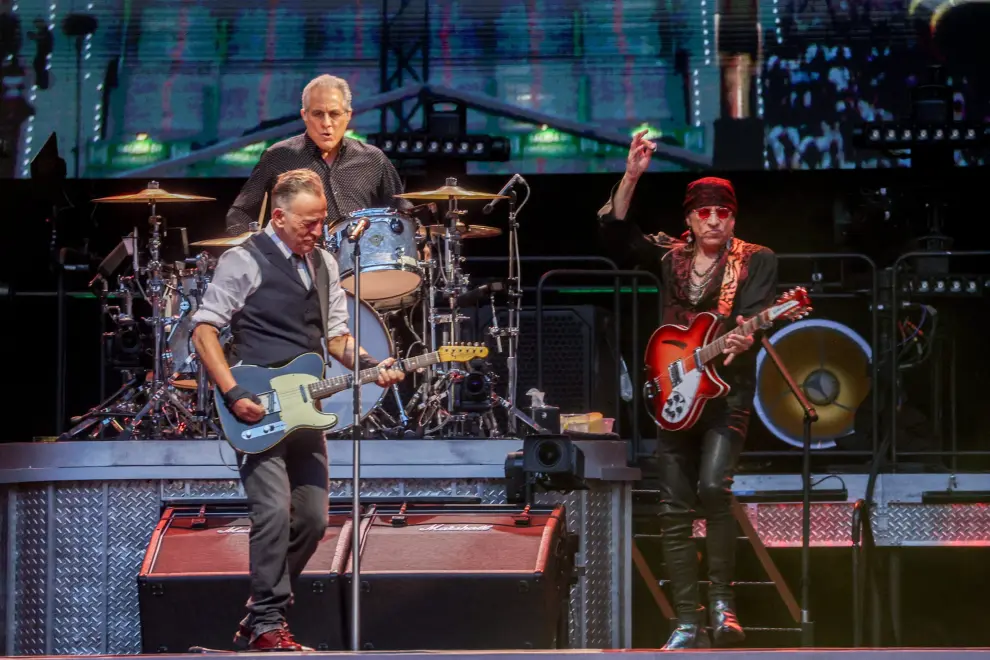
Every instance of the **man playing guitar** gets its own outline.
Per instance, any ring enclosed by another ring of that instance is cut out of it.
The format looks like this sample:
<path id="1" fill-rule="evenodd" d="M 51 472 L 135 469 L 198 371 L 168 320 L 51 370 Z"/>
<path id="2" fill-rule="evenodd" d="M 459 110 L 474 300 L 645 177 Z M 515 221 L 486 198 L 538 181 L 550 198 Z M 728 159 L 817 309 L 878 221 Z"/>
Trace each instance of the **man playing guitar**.
<path id="1" fill-rule="evenodd" d="M 732 477 L 745 438 L 755 387 L 755 355 L 750 351 L 755 337 L 735 334 L 725 339 L 725 359 L 718 372 L 732 389 L 726 396 L 710 400 L 694 426 L 680 431 L 660 430 L 658 441 L 657 476 L 661 491 L 662 548 L 672 584 L 678 623 L 664 649 L 710 647 L 699 591 L 697 557 L 692 537 L 693 508 L 699 499 L 707 521 L 707 552 L 711 586 L 709 590 L 710 619 L 716 645 L 740 642 L 745 637 L 736 615 L 731 585 L 734 571 L 736 531 L 730 504 Z M 660 277 L 663 290 L 663 323 L 687 326 L 701 312 L 714 312 L 741 325 L 773 302 L 777 281 L 777 259 L 772 250 L 734 238 L 737 204 L 731 182 L 710 176 L 690 183 L 682 206 L 687 229 L 679 241 L 661 233 L 647 236 L 627 218 L 635 186 L 650 164 L 654 146 L 640 131 L 632 140 L 624 176 L 599 214 L 606 250 L 618 259 L 652 271 Z"/>
<path id="2" fill-rule="evenodd" d="M 229 324 L 233 335 L 231 361 L 260 366 L 282 365 L 307 352 L 322 353 L 321 341 L 325 339 L 329 355 L 351 369 L 356 351 L 362 368 L 379 366 L 378 384 L 385 388 L 403 379 L 403 373 L 393 367 L 395 360 L 389 356 L 379 362 L 358 347 L 348 330 L 348 312 L 336 262 L 327 252 L 316 247 L 328 210 L 321 178 L 310 169 L 295 169 L 278 176 L 273 187 L 271 223 L 243 245 L 227 250 L 218 262 L 214 277 L 194 318 L 193 342 L 209 376 L 223 395 L 217 406 L 227 406 L 240 421 L 257 423 L 265 413 L 255 394 L 237 383 L 218 340 L 219 329 Z M 291 634 L 284 618 L 291 602 L 292 587 L 325 534 L 328 512 L 328 463 L 326 442 L 322 431 L 308 429 L 264 452 L 239 456 L 240 477 L 251 508 L 250 555 L 250 596 L 247 616 L 241 622 L 234 639 L 255 651 L 305 651 Z"/>

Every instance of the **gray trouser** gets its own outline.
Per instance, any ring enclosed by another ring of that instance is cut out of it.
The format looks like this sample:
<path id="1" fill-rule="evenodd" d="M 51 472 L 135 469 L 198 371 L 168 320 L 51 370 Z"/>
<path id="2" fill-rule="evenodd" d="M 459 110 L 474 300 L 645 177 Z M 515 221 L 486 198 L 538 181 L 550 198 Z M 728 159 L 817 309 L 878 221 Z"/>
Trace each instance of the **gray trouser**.
<path id="1" fill-rule="evenodd" d="M 281 627 L 292 598 L 292 586 L 315 551 L 326 530 L 328 515 L 328 465 L 325 440 L 321 431 L 304 430 L 298 432 L 267 452 L 245 456 L 240 467 L 240 474 L 251 509 L 250 554 L 250 598 L 247 604 L 248 615 L 242 622 L 256 635 Z"/>

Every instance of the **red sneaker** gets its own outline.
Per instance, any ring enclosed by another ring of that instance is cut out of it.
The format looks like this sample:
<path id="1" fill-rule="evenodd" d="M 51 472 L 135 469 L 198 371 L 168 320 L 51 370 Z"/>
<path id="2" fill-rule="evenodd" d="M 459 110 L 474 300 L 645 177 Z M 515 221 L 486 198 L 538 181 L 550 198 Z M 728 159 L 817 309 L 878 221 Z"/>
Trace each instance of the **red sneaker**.
<path id="1" fill-rule="evenodd" d="M 278 629 L 267 631 L 253 638 L 250 643 L 249 649 L 253 651 L 313 651 L 314 649 L 304 646 L 295 641 L 287 628 L 283 627 Z"/>

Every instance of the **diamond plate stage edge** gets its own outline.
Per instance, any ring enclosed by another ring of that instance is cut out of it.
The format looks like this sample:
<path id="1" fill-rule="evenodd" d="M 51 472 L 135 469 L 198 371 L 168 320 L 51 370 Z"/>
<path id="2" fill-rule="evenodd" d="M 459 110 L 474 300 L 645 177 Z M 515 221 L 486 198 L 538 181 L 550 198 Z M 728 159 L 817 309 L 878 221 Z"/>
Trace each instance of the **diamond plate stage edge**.
<path id="1" fill-rule="evenodd" d="M 26 484 L 2 488 L 14 515 L 3 517 L 14 553 L 12 574 L 5 576 L 15 606 L 6 655 L 69 655 L 136 654 L 141 652 L 140 612 L 138 604 L 137 575 L 163 500 L 226 500 L 244 497 L 236 480 L 137 480 L 106 482 L 64 482 L 53 484 Z M 613 604 L 613 595 L 626 591 L 614 582 L 622 579 L 623 565 L 616 548 L 617 530 L 627 523 L 612 520 L 613 512 L 628 518 L 629 485 L 594 481 L 591 490 L 568 494 L 542 494 L 545 502 L 563 501 L 567 508 L 567 526 L 582 535 L 578 563 L 584 570 L 571 595 L 570 627 L 571 645 L 589 648 L 621 648 L 627 641 L 621 631 L 630 625 L 629 604 Z M 363 480 L 362 496 L 427 497 L 433 496 L 476 497 L 487 503 L 505 503 L 504 488 L 500 482 L 481 479 L 410 480 L 404 479 Z M 331 496 L 350 495 L 351 481 L 332 480 Z"/>

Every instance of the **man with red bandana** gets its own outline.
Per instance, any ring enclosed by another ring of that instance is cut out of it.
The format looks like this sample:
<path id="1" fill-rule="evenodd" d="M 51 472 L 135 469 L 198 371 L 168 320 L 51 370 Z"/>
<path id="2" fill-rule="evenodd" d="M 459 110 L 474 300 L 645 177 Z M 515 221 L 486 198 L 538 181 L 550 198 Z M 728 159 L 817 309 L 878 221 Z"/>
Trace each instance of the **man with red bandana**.
<path id="1" fill-rule="evenodd" d="M 709 401 L 697 423 L 691 429 L 675 432 L 661 431 L 658 438 L 657 477 L 661 491 L 660 515 L 664 558 L 672 585 L 678 623 L 664 649 L 701 648 L 710 646 L 698 583 L 698 559 L 692 539 L 693 509 L 699 500 L 707 523 L 706 538 L 709 573 L 709 619 L 716 646 L 741 642 L 745 637 L 736 615 L 732 589 L 737 531 L 731 508 L 731 484 L 748 426 L 755 386 L 754 336 L 729 336 L 724 361 L 717 369 L 732 390 L 724 397 Z M 682 208 L 687 230 L 678 240 L 661 233 L 647 236 L 628 218 L 633 191 L 652 158 L 654 146 L 641 130 L 632 140 L 625 174 L 598 215 L 607 251 L 619 260 L 656 273 L 662 282 L 664 324 L 688 325 L 701 311 L 722 314 L 726 324 L 741 323 L 773 303 L 777 284 L 777 259 L 772 250 L 734 238 L 738 202 L 732 185 L 726 180 L 709 176 L 689 183 Z"/>

